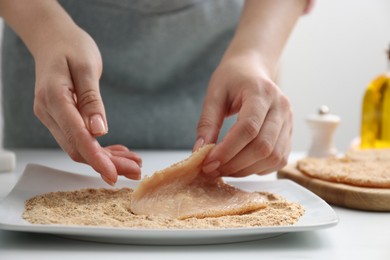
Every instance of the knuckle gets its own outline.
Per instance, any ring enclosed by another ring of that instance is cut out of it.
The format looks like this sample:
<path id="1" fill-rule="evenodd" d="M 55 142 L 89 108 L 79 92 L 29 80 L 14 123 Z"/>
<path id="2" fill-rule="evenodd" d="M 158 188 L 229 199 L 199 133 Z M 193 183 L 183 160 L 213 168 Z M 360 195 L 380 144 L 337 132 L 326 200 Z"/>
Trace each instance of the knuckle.
<path id="1" fill-rule="evenodd" d="M 275 93 L 278 89 L 277 85 L 273 82 L 269 80 L 266 80 L 262 82 L 261 87 L 261 94 L 262 96 L 271 97 L 275 95 Z"/>
<path id="2" fill-rule="evenodd" d="M 74 136 L 71 130 L 69 129 L 64 129 L 63 132 L 66 141 L 70 147 L 76 147 L 77 145 L 76 138 L 74 138 Z M 74 150 L 73 148 L 72 150 Z"/>
<path id="3" fill-rule="evenodd" d="M 86 91 L 85 91 L 77 96 L 77 102 L 79 109 L 82 109 L 86 107 L 87 106 L 97 106 L 101 104 L 101 101 L 99 93 L 97 93 L 97 91 L 93 89 L 91 89 Z"/>
<path id="4" fill-rule="evenodd" d="M 266 94 L 265 91 L 264 86 L 261 82 L 261 81 L 256 78 L 254 78 L 246 81 L 240 84 L 243 91 L 243 96 L 249 98 L 258 97 L 262 96 Z"/>
<path id="5" fill-rule="evenodd" d="M 267 159 L 268 163 L 272 166 L 275 166 L 279 164 L 279 159 L 277 154 L 273 153 L 271 153 L 271 154 Z"/>
<path id="6" fill-rule="evenodd" d="M 288 164 L 288 160 L 287 156 L 282 156 L 282 157 L 278 165 L 279 168 L 281 168 L 287 165 Z"/>
<path id="7" fill-rule="evenodd" d="M 247 138 L 248 139 L 253 140 L 258 134 L 260 130 L 261 126 L 261 124 L 256 119 L 252 118 L 247 118 L 243 123 L 243 130 L 244 134 Z"/>
<path id="8" fill-rule="evenodd" d="M 280 107 L 286 111 L 290 111 L 288 112 L 292 113 L 291 108 L 291 104 L 289 99 L 286 95 L 282 95 L 280 98 Z"/>
<path id="9" fill-rule="evenodd" d="M 46 111 L 50 108 L 52 104 L 58 104 L 59 99 L 61 99 L 61 97 L 57 97 L 57 95 L 53 93 L 55 88 L 48 87 L 44 87 L 46 86 L 50 86 L 50 84 L 47 84 L 44 86 L 36 86 L 35 89 L 33 107 L 33 111 L 36 116 L 41 120 L 44 116 Z"/>
<path id="10" fill-rule="evenodd" d="M 36 86 L 35 89 L 35 103 L 45 103 L 46 99 L 46 92 L 44 88 L 42 87 Z"/>
<path id="11" fill-rule="evenodd" d="M 80 75 L 88 75 L 93 73 L 94 71 L 93 67 L 94 69 L 95 64 L 92 64 L 94 63 L 88 60 L 90 59 L 84 59 L 80 61 L 79 61 L 75 64 L 75 68 Z"/>
<path id="12" fill-rule="evenodd" d="M 214 121 L 209 118 L 204 116 L 199 120 L 197 127 L 198 132 L 201 132 L 209 129 L 213 127 L 215 123 Z"/>
<path id="13" fill-rule="evenodd" d="M 65 138 L 66 143 L 66 147 L 68 147 L 67 151 L 66 151 L 72 160 L 76 162 L 84 162 L 84 161 L 78 150 L 78 145 L 77 138 L 75 138 L 75 136 L 73 132 L 68 129 L 66 129 L 63 131 Z"/>
<path id="14" fill-rule="evenodd" d="M 33 108 L 33 112 L 36 117 L 40 120 L 42 121 L 44 117 L 44 114 L 42 110 L 39 105 L 35 102 L 34 103 Z"/>
<path id="15" fill-rule="evenodd" d="M 282 153 L 275 150 L 274 150 L 267 159 L 272 166 L 278 166 L 282 165 L 283 159 L 284 157 Z"/>
<path id="16" fill-rule="evenodd" d="M 41 105 L 42 103 L 39 98 L 35 98 L 34 100 L 33 109 L 34 114 L 38 119 L 42 120 L 42 119 L 44 115 L 43 108 L 42 110 L 42 105 Z"/>
<path id="17" fill-rule="evenodd" d="M 96 78 L 100 77 L 103 67 L 101 60 L 102 59 L 99 59 L 87 57 L 87 58 L 82 59 L 75 62 L 72 67 L 72 73 L 76 74 L 78 78 L 82 79 L 83 78 L 86 80 L 93 80 Z"/>
<path id="18" fill-rule="evenodd" d="M 264 138 L 261 139 L 255 142 L 255 149 L 254 149 L 256 156 L 260 156 L 260 158 L 266 158 L 270 156 L 273 151 L 273 147 L 272 143 L 268 140 Z"/>
<path id="19" fill-rule="evenodd" d="M 33 107 L 34 109 L 34 113 L 38 112 L 40 111 L 38 111 L 40 107 L 46 107 L 48 102 L 48 99 L 47 92 L 46 88 L 40 86 L 36 86 L 35 88 L 34 99 L 34 103 Z"/>

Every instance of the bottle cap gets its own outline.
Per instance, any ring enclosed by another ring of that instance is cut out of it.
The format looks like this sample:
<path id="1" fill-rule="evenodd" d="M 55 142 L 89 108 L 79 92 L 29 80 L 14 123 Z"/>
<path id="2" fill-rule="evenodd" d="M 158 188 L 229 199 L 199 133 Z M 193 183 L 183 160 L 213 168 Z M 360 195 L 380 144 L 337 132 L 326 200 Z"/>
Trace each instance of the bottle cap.
<path id="1" fill-rule="evenodd" d="M 313 114 L 308 116 L 307 119 L 308 122 L 327 122 L 336 123 L 340 122 L 340 117 L 336 115 L 330 114 L 330 110 L 328 106 L 324 105 L 323 105 L 318 109 L 318 113 L 317 114 Z"/>

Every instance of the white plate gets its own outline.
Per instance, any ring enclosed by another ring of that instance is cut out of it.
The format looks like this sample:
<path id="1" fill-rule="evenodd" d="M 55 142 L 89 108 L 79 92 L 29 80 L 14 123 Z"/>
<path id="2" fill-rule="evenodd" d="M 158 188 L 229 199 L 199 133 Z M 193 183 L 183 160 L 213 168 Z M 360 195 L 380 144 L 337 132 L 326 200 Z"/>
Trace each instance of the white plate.
<path id="1" fill-rule="evenodd" d="M 291 201 L 299 203 L 305 207 L 305 213 L 296 225 L 269 227 L 218 229 L 168 229 L 170 230 L 100 227 L 57 225 L 44 225 L 30 224 L 22 218 L 25 200 L 37 195 L 54 191 L 62 191 L 86 188 L 108 188 L 99 178 L 61 171 L 43 166 L 30 164 L 26 168 L 23 174 L 12 191 L 0 204 L 0 229 L 18 231 L 53 234 L 83 240 L 113 243 L 160 245 L 213 244 L 248 241 L 266 238 L 290 232 L 296 232 L 320 229 L 335 226 L 338 222 L 338 217 L 331 207 L 324 201 L 313 193 L 293 182 L 288 180 L 245 182 L 229 182 L 242 189 L 250 191 L 266 191 L 278 194 Z M 120 179 L 115 188 L 128 187 L 134 188 L 138 182 Z"/>

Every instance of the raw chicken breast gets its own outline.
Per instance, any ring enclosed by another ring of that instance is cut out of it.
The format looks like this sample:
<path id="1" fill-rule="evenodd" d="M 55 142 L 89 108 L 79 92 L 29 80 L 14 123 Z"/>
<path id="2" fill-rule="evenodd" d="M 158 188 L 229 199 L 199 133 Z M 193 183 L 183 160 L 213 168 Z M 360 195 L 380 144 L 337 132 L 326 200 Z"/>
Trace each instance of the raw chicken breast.
<path id="1" fill-rule="evenodd" d="M 259 209 L 266 207 L 266 199 L 258 193 L 252 193 L 244 191 L 227 184 L 220 178 L 210 179 L 202 173 L 202 163 L 208 153 L 214 145 L 205 145 L 185 160 L 175 164 L 163 170 L 156 172 L 150 177 L 145 177 L 133 193 L 131 200 L 131 210 L 134 214 L 143 215 L 155 215 L 181 219 L 193 217 L 199 218 L 212 217 L 217 217 L 227 215 L 238 215 L 252 212 Z"/>

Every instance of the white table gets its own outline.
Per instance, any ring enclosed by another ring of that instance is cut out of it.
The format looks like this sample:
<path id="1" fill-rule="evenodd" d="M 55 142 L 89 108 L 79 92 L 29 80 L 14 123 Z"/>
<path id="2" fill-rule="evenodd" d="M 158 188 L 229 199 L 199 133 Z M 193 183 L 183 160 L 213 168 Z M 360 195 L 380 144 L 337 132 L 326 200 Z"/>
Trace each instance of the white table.
<path id="1" fill-rule="evenodd" d="M 340 219 L 338 226 L 320 230 L 286 234 L 276 237 L 251 242 L 217 245 L 191 246 L 140 246 L 108 244 L 71 240 L 51 235 L 6 231 L 0 230 L 0 260 L 35 259 L 53 259 L 57 260 L 66 259 L 132 259 L 198 259 L 325 259 L 368 259 L 373 260 L 390 259 L 390 213 L 367 212 L 347 209 L 333 206 Z M 13 173 L 0 173 L 0 200 L 4 198 L 13 187 L 27 163 L 37 163 L 64 170 L 84 174 L 95 174 L 88 166 L 72 162 L 63 152 L 55 150 L 25 150 L 17 152 L 17 167 Z M 188 156 L 189 151 L 173 151 L 169 152 L 147 151 L 139 151 L 144 161 L 143 173 L 149 173 L 167 166 Z M 246 179 L 262 179 L 271 180 L 276 178 L 275 173 L 263 177 L 251 176 Z M 294 161 L 304 153 L 292 153 L 289 161 Z"/>

